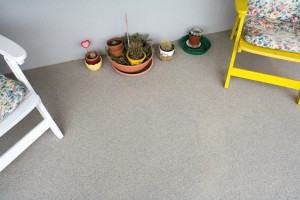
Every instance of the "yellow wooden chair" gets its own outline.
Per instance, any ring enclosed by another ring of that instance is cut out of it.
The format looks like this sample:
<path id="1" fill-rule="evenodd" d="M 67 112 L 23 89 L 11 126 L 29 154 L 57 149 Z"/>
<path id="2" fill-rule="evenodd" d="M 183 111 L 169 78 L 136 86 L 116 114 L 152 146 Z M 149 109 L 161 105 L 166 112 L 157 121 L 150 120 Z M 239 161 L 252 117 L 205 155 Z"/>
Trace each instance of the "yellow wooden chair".
<path id="1" fill-rule="evenodd" d="M 224 87 L 228 88 L 231 76 L 233 76 L 247 79 L 276 85 L 298 90 L 297 104 L 300 104 L 300 81 L 262 73 L 241 69 L 234 66 L 234 62 L 236 57 L 237 52 L 246 51 L 252 53 L 270 57 L 280 59 L 296 62 L 300 62 L 300 0 L 235 0 L 235 5 L 238 15 L 231 33 L 230 39 L 232 40 L 235 35 L 235 41 L 227 75 Z"/>

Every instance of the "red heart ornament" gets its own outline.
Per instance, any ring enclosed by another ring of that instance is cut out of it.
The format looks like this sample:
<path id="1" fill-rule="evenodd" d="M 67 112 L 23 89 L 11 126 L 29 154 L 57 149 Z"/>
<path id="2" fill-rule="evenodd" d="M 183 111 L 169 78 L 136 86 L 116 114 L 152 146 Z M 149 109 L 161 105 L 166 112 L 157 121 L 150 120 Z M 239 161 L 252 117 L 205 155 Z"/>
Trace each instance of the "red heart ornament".
<path id="1" fill-rule="evenodd" d="M 87 48 L 90 46 L 90 41 L 88 40 L 84 40 L 86 41 L 82 41 L 81 44 L 82 47 Z"/>

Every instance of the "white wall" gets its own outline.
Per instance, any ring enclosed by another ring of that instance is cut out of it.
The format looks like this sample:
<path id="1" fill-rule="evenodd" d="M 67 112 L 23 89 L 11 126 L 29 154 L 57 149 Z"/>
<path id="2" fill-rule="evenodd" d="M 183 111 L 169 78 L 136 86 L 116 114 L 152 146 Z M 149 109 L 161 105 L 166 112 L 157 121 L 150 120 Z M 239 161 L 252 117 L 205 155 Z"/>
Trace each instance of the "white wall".
<path id="1" fill-rule="evenodd" d="M 24 1 L 16 0 L 0 0 L 0 33 L 21 45 L 27 51 L 28 57 L 21 69 L 29 69 L 76 59 L 83 58 L 85 51 L 80 45 L 81 40 L 88 39 L 92 41 L 91 49 L 96 49 L 104 54 L 105 48 L 106 40 L 113 36 L 123 35 L 125 31 L 125 24 L 124 13 L 128 12 L 129 28 L 129 32 L 149 33 L 155 44 L 164 39 L 177 40 L 184 35 L 191 26 L 197 25 L 201 26 L 206 34 L 230 29 L 234 21 L 235 13 L 233 0 L 147 0 L 88 0 L 28 0 Z M 7 71 L 8 67 L 4 65 L 4 62 L 0 62 L 0 72 Z"/>

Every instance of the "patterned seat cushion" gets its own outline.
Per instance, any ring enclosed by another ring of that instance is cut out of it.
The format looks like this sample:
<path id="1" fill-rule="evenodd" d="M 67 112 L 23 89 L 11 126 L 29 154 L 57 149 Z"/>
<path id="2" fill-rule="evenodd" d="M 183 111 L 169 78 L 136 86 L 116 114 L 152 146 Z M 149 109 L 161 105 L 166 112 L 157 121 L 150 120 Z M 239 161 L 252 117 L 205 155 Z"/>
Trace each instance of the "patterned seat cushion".
<path id="1" fill-rule="evenodd" d="M 274 19 L 282 20 L 283 21 L 298 22 L 300 18 L 300 0 L 248 0 L 248 15 L 259 17 Z"/>
<path id="2" fill-rule="evenodd" d="M 300 0 L 248 0 L 248 12 L 246 17 L 243 31 L 245 40 L 250 43 L 254 45 L 274 49 L 281 50 L 293 52 L 300 52 L 300 21 L 299 23 L 300 15 Z"/>
<path id="3" fill-rule="evenodd" d="M 250 43 L 254 45 L 268 48 L 287 51 L 294 52 L 300 52 L 300 23 L 289 22 L 287 21 L 276 20 L 268 18 L 261 18 L 257 17 L 247 16 L 245 20 L 244 29 L 243 31 L 245 40 Z"/>
<path id="4" fill-rule="evenodd" d="M 8 78 L 1 74 L 0 75 L 0 122 L 6 118 L 17 106 L 23 99 L 25 97 L 27 90 L 22 84 L 17 81 Z"/>

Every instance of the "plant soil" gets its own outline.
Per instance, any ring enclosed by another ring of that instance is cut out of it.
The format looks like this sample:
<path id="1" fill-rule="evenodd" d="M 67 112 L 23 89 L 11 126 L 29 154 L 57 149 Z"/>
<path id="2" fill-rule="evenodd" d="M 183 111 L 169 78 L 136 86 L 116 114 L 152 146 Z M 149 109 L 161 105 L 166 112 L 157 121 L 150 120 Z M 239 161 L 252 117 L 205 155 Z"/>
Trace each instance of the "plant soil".
<path id="1" fill-rule="evenodd" d="M 114 46 L 118 45 L 122 43 L 122 41 L 116 40 L 112 40 L 114 41 L 110 41 L 108 45 L 113 46 Z"/>

